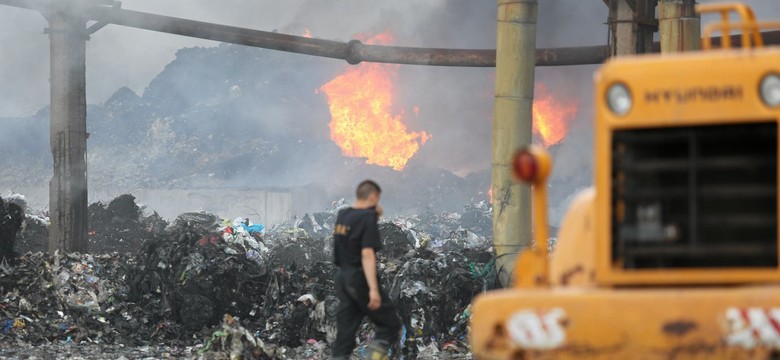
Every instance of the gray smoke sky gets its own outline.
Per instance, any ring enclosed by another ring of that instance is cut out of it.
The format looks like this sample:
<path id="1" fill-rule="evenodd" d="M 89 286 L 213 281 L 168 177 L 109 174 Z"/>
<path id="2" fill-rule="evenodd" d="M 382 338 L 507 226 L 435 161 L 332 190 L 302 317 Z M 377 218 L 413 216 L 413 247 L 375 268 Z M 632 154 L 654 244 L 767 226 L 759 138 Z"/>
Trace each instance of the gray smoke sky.
<path id="1" fill-rule="evenodd" d="M 399 44 L 413 46 L 493 48 L 495 43 L 495 3 L 490 1 L 446 0 L 408 1 L 377 1 L 347 0 L 329 1 L 307 0 L 264 1 L 258 0 L 125 0 L 123 8 L 211 22 L 300 35 L 307 27 L 315 36 L 346 41 L 361 33 L 392 30 Z M 87 99 L 89 104 L 102 102 L 121 86 L 128 86 L 139 94 L 173 57 L 177 49 L 194 46 L 216 46 L 214 42 L 110 25 L 92 36 L 87 49 Z M 0 6 L 0 98 L 0 116 L 18 116 L 29 115 L 48 103 L 48 84 L 49 62 L 48 37 L 42 33 L 47 22 L 34 11 Z M 566 0 L 544 1 L 540 7 L 540 46 L 565 46 L 602 43 L 606 36 L 603 25 L 607 8 L 596 1 Z M 588 14 L 576 23 L 564 19 L 566 13 Z"/>
<path id="2" fill-rule="evenodd" d="M 495 48 L 495 0 L 427 0 L 423 1 L 361 0 L 124 0 L 122 8 L 243 27 L 300 35 L 308 28 L 315 37 L 346 41 L 358 34 L 392 31 L 398 45 L 463 48 Z M 490 126 L 493 102 L 493 69 L 469 69 L 402 66 L 398 72 L 399 109 L 409 111 L 413 105 L 421 105 L 420 118 L 407 118 L 411 130 L 423 130 L 433 134 L 433 139 L 421 149 L 416 158 L 424 164 L 438 166 L 463 174 L 488 167 L 490 162 Z M 178 49 L 195 46 L 216 47 L 216 42 L 110 25 L 92 36 L 87 47 L 87 103 L 101 103 L 125 85 L 140 95 L 155 76 L 174 58 Z M 43 32 L 47 22 L 33 11 L 0 6 L 0 117 L 31 115 L 49 103 L 49 40 Z M 607 8 L 601 0 L 539 0 L 537 47 L 555 47 L 606 44 L 607 36 Z M 592 118 L 590 110 L 593 66 L 538 68 L 537 79 L 546 82 L 551 93 L 578 100 L 581 107 L 576 120 L 589 124 Z M 747 0 L 761 19 L 780 19 L 780 8 L 775 0 Z M 323 122 L 329 121 L 329 114 L 322 113 Z M 320 59 L 331 64 L 337 60 Z"/>
<path id="3" fill-rule="evenodd" d="M 355 34 L 386 29 L 393 30 L 400 45 L 493 48 L 495 41 L 495 2 L 490 0 L 470 0 L 380 1 L 347 0 L 326 1 L 316 0 L 124 0 L 123 8 L 186 18 L 294 34 L 302 34 L 306 27 L 316 36 L 342 40 L 351 39 Z M 192 46 L 215 46 L 213 42 L 110 25 L 94 35 L 88 45 L 88 86 L 87 103 L 101 103 L 120 87 L 127 86 L 140 93 L 163 67 L 172 60 L 177 49 Z M 32 11 L 0 6 L 0 116 L 18 116 L 29 115 L 48 103 L 48 37 L 42 33 L 47 24 L 40 15 Z M 606 42 L 606 7 L 601 0 L 540 0 L 538 45 L 542 47 L 602 44 Z M 756 9 L 759 19 L 780 19 L 780 6 L 773 0 L 746 1 Z"/>

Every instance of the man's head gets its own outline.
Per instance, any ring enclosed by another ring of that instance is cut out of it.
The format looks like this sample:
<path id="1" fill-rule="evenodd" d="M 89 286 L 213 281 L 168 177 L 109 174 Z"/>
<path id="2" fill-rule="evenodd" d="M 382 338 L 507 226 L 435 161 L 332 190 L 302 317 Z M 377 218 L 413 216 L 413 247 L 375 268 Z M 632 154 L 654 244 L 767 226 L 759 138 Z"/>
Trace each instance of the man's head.
<path id="1" fill-rule="evenodd" d="M 381 189 L 377 183 L 373 181 L 369 180 L 365 180 L 359 184 L 356 190 L 356 195 L 357 201 L 361 203 L 367 207 L 373 207 L 378 205 L 380 199 L 381 193 Z"/>

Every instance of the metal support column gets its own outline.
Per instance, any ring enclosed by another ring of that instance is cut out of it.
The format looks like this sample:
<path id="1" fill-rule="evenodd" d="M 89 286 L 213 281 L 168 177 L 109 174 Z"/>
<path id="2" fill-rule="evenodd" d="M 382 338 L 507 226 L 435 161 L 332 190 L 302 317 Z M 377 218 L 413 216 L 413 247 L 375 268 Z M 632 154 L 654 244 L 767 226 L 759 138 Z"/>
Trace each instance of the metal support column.
<path id="1" fill-rule="evenodd" d="M 86 20 L 78 16 L 75 11 L 68 11 L 66 6 L 61 6 L 48 12 L 50 47 L 50 94 L 51 98 L 50 141 L 53 158 L 54 172 L 50 184 L 50 216 L 51 222 L 48 247 L 50 254 L 58 250 L 62 252 L 85 252 L 87 247 L 87 184 L 86 144 L 88 135 L 86 131 L 85 70 L 86 44 L 88 37 L 86 30 Z"/>
<path id="2" fill-rule="evenodd" d="M 637 53 L 650 53 L 654 52 L 654 36 L 657 31 L 658 33 L 658 21 L 656 18 L 656 9 L 658 4 L 658 0 L 636 0 L 635 16 L 636 20 Z"/>
<path id="3" fill-rule="evenodd" d="M 532 113 L 535 61 L 537 5 L 537 0 L 498 0 L 498 15 L 496 61 L 495 97 L 493 125 L 492 174 L 493 208 L 493 242 L 497 257 L 496 265 L 499 272 L 499 279 L 503 285 L 509 285 L 517 253 L 531 244 L 531 231 L 530 191 L 527 185 L 516 184 L 512 178 L 511 158 L 514 151 L 523 146 L 531 143 Z"/>
<path id="4" fill-rule="evenodd" d="M 660 0 L 658 6 L 659 25 L 660 29 L 661 49 L 661 53 L 667 53 L 697 50 L 701 49 L 701 29 L 700 16 L 695 12 L 695 0 Z"/>
<path id="5" fill-rule="evenodd" d="M 627 0 L 610 0 L 609 17 L 610 35 L 609 42 L 612 56 L 619 56 L 635 54 L 638 52 L 637 26 L 634 7 L 634 3 Z"/>

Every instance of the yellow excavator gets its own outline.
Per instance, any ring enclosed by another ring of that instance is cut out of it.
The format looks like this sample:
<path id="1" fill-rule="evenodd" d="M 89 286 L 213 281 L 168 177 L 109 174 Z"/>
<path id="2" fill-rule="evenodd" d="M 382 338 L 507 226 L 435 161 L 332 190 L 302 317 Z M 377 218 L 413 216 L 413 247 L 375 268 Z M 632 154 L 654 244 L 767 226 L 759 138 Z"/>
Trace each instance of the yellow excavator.
<path id="1" fill-rule="evenodd" d="M 595 75 L 595 183 L 573 201 L 562 223 L 553 255 L 548 253 L 546 181 L 552 167 L 550 157 L 541 148 L 531 147 L 519 151 L 514 158 L 514 174 L 532 186 L 535 245 L 518 255 L 512 287 L 483 293 L 473 301 L 470 341 L 476 359 L 780 359 L 780 251 L 778 244 L 778 125 L 780 118 L 780 48 L 763 47 L 761 28 L 780 27 L 780 23 L 758 23 L 752 10 L 743 4 L 710 4 L 697 6 L 699 13 L 719 13 L 722 20 L 703 29 L 702 51 L 617 58 L 606 63 Z M 723 36 L 721 46 L 713 49 L 710 36 L 715 30 L 727 35 L 734 29 L 741 29 L 741 46 L 733 49 L 729 36 Z M 741 22 L 728 22 L 735 12 Z"/>

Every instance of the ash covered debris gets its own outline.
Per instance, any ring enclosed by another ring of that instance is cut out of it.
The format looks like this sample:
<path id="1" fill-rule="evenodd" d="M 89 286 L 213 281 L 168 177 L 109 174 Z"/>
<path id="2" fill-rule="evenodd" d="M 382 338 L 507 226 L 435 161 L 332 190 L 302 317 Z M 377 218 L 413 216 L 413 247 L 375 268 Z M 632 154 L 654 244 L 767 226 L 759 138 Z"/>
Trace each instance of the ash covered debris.
<path id="1" fill-rule="evenodd" d="M 17 265 L 0 270 L 0 287 L 4 306 L 0 307 L 1 337 L 2 341 L 48 347 L 93 344 L 112 349 L 120 345 L 135 349 L 163 345 L 178 349 L 178 356 L 197 358 L 329 358 L 329 345 L 335 338 L 335 313 L 338 305 L 333 280 L 336 269 L 332 262 L 330 231 L 315 229 L 301 230 L 305 218 L 315 219 L 320 227 L 329 228 L 341 204 L 337 202 L 325 212 L 309 215 L 296 222 L 267 229 L 262 236 L 239 230 L 250 224 L 241 221 L 226 223 L 216 215 L 205 213 L 183 213 L 165 228 L 161 222 L 145 222 L 130 195 L 116 199 L 92 212 L 104 222 L 129 229 L 128 239 L 141 238 L 143 244 L 133 252 L 97 255 L 28 253 L 19 257 Z M 467 340 L 470 303 L 474 295 L 497 286 L 489 235 L 490 207 L 483 203 L 468 205 L 462 214 L 445 213 L 393 218 L 381 223 L 380 231 L 386 251 L 380 252 L 379 277 L 398 306 L 404 327 L 401 342 L 393 347 L 394 354 L 410 358 L 444 358 L 469 355 Z M 374 335 L 372 326 L 366 321 L 358 333 L 358 348 L 355 356 L 359 358 Z M 122 249 L 123 242 L 108 242 L 102 249 L 109 252 L 112 245 Z"/>
<path id="2" fill-rule="evenodd" d="M 53 342 L 72 343 L 132 343 L 131 339 L 141 335 L 137 333 L 144 318 L 142 310 L 127 300 L 127 287 L 124 281 L 126 265 L 133 260 L 119 255 L 101 255 L 57 254 L 49 256 L 39 252 L 26 254 L 19 257 L 16 266 L 0 270 L 0 290 L 3 295 L 0 311 L 2 324 L 0 338 L 5 341 L 16 340 L 33 345 L 48 344 Z"/>
<path id="3" fill-rule="evenodd" d="M 17 198 L 11 199 L 7 202 L 0 198 L 0 263 L 13 263 L 16 257 L 15 246 L 17 235 L 22 228 L 24 217 L 24 212 L 23 207 L 19 205 L 19 200 L 24 198 Z"/>
<path id="4" fill-rule="evenodd" d="M 142 208 L 137 204 L 133 195 L 123 194 L 106 204 L 99 202 L 91 204 L 88 208 L 88 221 L 89 233 L 88 252 L 96 253 L 118 252 L 122 253 L 133 252 L 140 248 L 144 240 L 150 238 L 154 232 L 159 232 L 168 225 L 156 212 L 144 218 Z"/>
<path id="5" fill-rule="evenodd" d="M 219 233 L 219 220 L 217 216 L 205 213 L 186 213 L 181 215 L 163 232 L 146 241 L 138 254 L 138 266 L 133 269 L 129 282 L 131 298 L 145 309 L 155 321 L 166 325 L 156 336 L 180 338 L 189 335 L 205 326 L 214 325 L 227 313 L 243 318 L 257 312 L 262 302 L 260 295 L 266 291 L 269 276 L 268 263 L 261 258 L 267 250 L 262 250 L 258 242 L 254 241 L 255 248 L 239 241 L 226 241 Z"/>
<path id="6" fill-rule="evenodd" d="M 152 238 L 154 233 L 160 233 L 168 224 L 160 215 L 155 212 L 148 216 L 144 216 L 143 207 L 137 204 L 134 195 L 126 194 L 117 197 L 106 204 L 99 202 L 90 204 L 88 208 L 88 252 L 98 254 L 114 252 L 125 253 L 136 253 L 145 240 Z M 13 194 L 4 198 L 19 204 L 24 210 L 23 225 L 18 235 L 18 241 L 16 245 L 16 253 L 21 254 L 29 252 L 44 252 L 48 251 L 49 220 L 47 211 L 37 211 L 26 206 L 26 201 L 23 195 Z"/>

